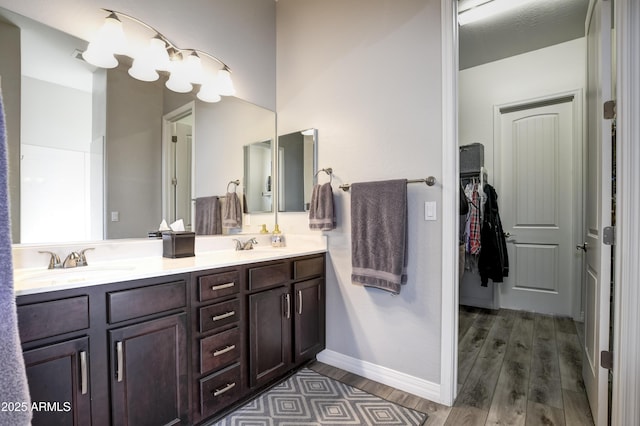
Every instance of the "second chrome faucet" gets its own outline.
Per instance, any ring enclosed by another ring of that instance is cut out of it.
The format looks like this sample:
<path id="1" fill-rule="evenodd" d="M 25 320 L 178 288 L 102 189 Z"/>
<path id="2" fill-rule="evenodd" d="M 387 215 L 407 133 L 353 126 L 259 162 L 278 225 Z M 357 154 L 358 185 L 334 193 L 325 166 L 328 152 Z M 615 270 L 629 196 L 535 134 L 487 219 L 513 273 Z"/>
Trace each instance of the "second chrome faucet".
<path id="1" fill-rule="evenodd" d="M 95 248 L 85 248 L 79 252 L 73 251 L 67 255 L 64 261 L 61 261 L 59 256 L 55 253 L 50 251 L 39 251 L 39 253 L 48 254 L 50 255 L 50 259 L 48 269 L 52 269 L 73 268 L 88 265 L 86 257 L 85 252 L 89 250 L 93 250 Z"/>

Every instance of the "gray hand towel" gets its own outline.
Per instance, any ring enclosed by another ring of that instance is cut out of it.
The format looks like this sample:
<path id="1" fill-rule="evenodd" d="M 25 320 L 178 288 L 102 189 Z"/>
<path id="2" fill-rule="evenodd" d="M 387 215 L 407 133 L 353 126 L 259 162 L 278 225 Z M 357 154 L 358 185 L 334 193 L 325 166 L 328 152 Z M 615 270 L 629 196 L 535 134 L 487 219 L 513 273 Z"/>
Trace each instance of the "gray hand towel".
<path id="1" fill-rule="evenodd" d="M 242 228 L 242 208 L 240 200 L 236 192 L 227 192 L 225 198 L 223 205 L 222 222 L 222 228 Z"/>
<path id="2" fill-rule="evenodd" d="M 220 205 L 218 196 L 216 196 L 197 198 L 195 205 L 195 216 L 196 224 L 195 231 L 197 235 L 217 235 L 222 233 Z"/>
<path id="3" fill-rule="evenodd" d="M 406 275 L 407 215 L 407 179 L 351 184 L 352 270 L 352 282 L 385 290 L 398 295 L 402 285 L 406 283 Z"/>
<path id="4" fill-rule="evenodd" d="M 20 341 L 17 319 L 17 311 L 15 301 L 11 241 L 11 230 L 9 212 L 7 146 L 5 118 L 1 93 L 0 95 L 0 336 L 2 343 L 0 347 L 0 365 L 2 365 L 2 372 L 0 376 L 0 401 L 7 402 L 24 403 L 30 407 L 30 398 L 27 379 Z M 0 425 L 30 425 L 32 416 L 31 411 L 11 410 L 0 413 Z"/>
<path id="5" fill-rule="evenodd" d="M 336 228 L 336 220 L 334 208 L 332 187 L 330 183 L 321 184 L 315 185 L 313 189 L 309 212 L 309 228 L 315 230 L 319 230 L 328 231 Z"/>

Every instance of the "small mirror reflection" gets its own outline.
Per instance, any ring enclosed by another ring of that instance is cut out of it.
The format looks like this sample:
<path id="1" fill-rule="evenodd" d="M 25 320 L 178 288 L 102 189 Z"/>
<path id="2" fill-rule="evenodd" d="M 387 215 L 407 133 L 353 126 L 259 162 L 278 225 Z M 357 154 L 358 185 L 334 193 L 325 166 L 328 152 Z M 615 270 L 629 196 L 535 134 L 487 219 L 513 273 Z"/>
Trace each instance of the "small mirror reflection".
<path id="1" fill-rule="evenodd" d="M 272 178 L 272 140 L 267 140 L 250 144 L 244 146 L 244 177 L 245 213 L 271 212 L 273 203 Z"/>
<path id="2" fill-rule="evenodd" d="M 317 167 L 317 130 L 313 128 L 278 136 L 278 212 L 299 212 L 308 211 L 314 183 L 314 174 Z"/>

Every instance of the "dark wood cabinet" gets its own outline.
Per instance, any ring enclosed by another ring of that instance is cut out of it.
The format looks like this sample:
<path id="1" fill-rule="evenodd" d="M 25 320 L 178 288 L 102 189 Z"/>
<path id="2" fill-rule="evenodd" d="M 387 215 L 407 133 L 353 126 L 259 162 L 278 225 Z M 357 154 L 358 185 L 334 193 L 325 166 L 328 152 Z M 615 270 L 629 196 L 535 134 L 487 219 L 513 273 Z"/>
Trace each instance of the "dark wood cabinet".
<path id="1" fill-rule="evenodd" d="M 89 383 L 89 337 L 83 337 L 30 350 L 24 352 L 25 365 L 30 391 L 31 400 L 37 403 L 44 402 L 49 403 L 45 409 L 33 411 L 32 426 L 66 425 L 83 426 L 91 424 L 91 403 Z"/>
<path id="2" fill-rule="evenodd" d="M 192 273 L 191 311 L 193 320 L 191 326 L 192 376 L 191 387 L 193 396 L 192 407 L 192 420 L 194 424 L 210 417 L 238 401 L 246 395 L 248 388 L 246 384 L 246 323 L 243 315 L 245 302 L 241 296 L 241 288 L 244 281 L 241 273 L 242 267 L 227 268 Z"/>
<path id="3" fill-rule="evenodd" d="M 267 384 L 280 377 L 288 371 L 315 357 L 325 347 L 324 255 L 290 260 L 286 266 L 287 274 L 282 275 L 282 263 L 260 266 L 254 269 L 260 271 L 278 269 L 279 287 L 255 292 L 248 294 L 249 356 L 249 368 L 250 386 L 255 389 Z M 262 282 L 262 274 L 252 274 L 254 268 L 249 268 L 249 291 L 266 287 Z M 278 284 L 271 275 L 263 279 L 271 286 Z"/>
<path id="4" fill-rule="evenodd" d="M 202 424 L 247 400 L 256 393 L 314 357 L 325 345 L 324 253 L 200 271 L 20 296 L 17 300 L 17 310 L 23 353 L 32 401 L 48 403 L 48 410 L 34 411 L 33 425 L 93 426 Z"/>
<path id="5" fill-rule="evenodd" d="M 318 278 L 294 284 L 293 295 L 295 302 L 294 327 L 294 363 L 299 364 L 314 358 L 316 354 L 324 348 L 325 342 L 325 323 L 324 319 L 325 313 L 325 307 L 323 291 L 323 279 Z"/>
<path id="6" fill-rule="evenodd" d="M 112 358 L 110 373 L 112 420 L 113 424 L 122 425 L 159 425 L 187 423 L 188 413 L 186 323 L 186 313 L 182 313 L 108 331 Z"/>
<path id="7" fill-rule="evenodd" d="M 291 360 L 291 317 L 292 313 L 291 298 L 288 286 L 282 286 L 274 289 L 263 291 L 249 295 L 249 333 L 250 337 L 249 346 L 250 358 L 249 362 L 250 378 L 250 387 L 257 387 L 268 383 L 288 370 Z"/>

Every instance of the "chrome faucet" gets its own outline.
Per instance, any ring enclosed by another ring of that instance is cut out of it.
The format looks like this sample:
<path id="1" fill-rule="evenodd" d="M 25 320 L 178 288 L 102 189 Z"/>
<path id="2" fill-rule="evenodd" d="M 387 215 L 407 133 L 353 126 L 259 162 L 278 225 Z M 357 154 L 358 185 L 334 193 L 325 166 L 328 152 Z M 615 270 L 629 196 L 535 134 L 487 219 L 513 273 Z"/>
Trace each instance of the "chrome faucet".
<path id="1" fill-rule="evenodd" d="M 95 248 L 86 248 L 79 252 L 73 251 L 67 256 L 63 262 L 60 261 L 60 257 L 56 253 L 48 251 L 39 251 L 39 253 L 43 253 L 51 255 L 49 263 L 48 269 L 75 268 L 73 267 L 87 266 L 88 264 L 86 258 L 85 252 L 89 250 L 93 250 Z"/>
<path id="2" fill-rule="evenodd" d="M 236 239 L 233 240 L 236 244 L 235 250 L 238 251 L 245 250 L 249 250 L 253 249 L 253 245 L 258 243 L 256 239 L 252 238 L 243 243 L 240 240 Z"/>

